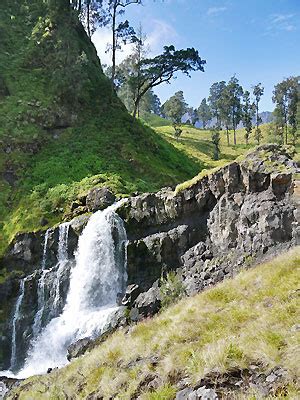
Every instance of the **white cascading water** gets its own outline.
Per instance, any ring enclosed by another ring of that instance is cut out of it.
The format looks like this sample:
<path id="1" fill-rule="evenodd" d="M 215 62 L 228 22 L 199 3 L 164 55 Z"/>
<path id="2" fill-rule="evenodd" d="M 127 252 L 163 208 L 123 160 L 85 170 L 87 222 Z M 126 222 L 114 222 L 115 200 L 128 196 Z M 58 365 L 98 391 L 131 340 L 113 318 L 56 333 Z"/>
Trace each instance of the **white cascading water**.
<path id="1" fill-rule="evenodd" d="M 12 348 L 11 352 L 10 369 L 14 370 L 16 364 L 17 358 L 16 360 L 17 346 L 16 340 L 17 328 L 17 322 L 19 321 L 20 317 L 20 310 L 24 296 L 25 290 L 25 283 L 27 278 L 25 278 L 20 281 L 20 284 L 19 295 L 16 303 L 15 310 L 12 322 Z"/>
<path id="2" fill-rule="evenodd" d="M 111 314 L 117 309 L 116 302 L 117 295 L 124 290 L 126 282 L 126 257 L 125 246 L 127 241 L 125 228 L 121 219 L 114 211 L 121 203 L 117 203 L 103 211 L 99 211 L 92 215 L 79 240 L 75 266 L 71 269 L 70 285 L 65 306 L 62 313 L 59 317 L 52 319 L 33 342 L 23 369 L 17 376 L 21 378 L 40 373 L 45 373 L 48 368 L 62 366 L 67 363 L 67 347 L 81 338 L 93 337 L 99 334 L 108 321 Z"/>
<path id="3" fill-rule="evenodd" d="M 38 282 L 37 294 L 38 300 L 38 305 L 36 314 L 34 319 L 33 328 L 33 333 L 34 337 L 36 337 L 40 331 L 42 322 L 42 318 L 44 310 L 45 304 L 44 300 L 45 292 L 45 278 L 49 270 L 46 270 L 47 248 L 50 230 L 48 229 L 45 234 L 43 250 L 42 266 L 42 271 L 41 276 Z"/>
<path id="4" fill-rule="evenodd" d="M 68 261 L 68 244 L 69 228 L 70 224 L 68 223 L 64 223 L 59 226 L 59 233 L 58 256 L 58 262 L 56 274 L 54 282 L 55 292 L 54 300 L 53 303 L 53 307 L 55 311 L 56 309 L 60 299 L 60 282 L 62 274 L 66 265 Z"/>
<path id="5" fill-rule="evenodd" d="M 60 284 L 60 279 L 67 262 L 68 262 L 68 245 L 69 223 L 64 223 L 59 226 L 58 248 L 57 257 L 57 263 L 54 268 L 46 269 L 47 253 L 47 248 L 50 230 L 47 230 L 45 234 L 42 263 L 42 271 L 41 276 L 38 282 L 38 287 L 37 291 L 38 303 L 37 311 L 35 316 L 32 331 L 33 329 L 33 336 L 36 338 L 41 329 L 46 305 L 45 298 L 45 290 L 46 278 L 51 274 L 51 288 L 50 288 L 52 295 L 54 292 L 54 298 L 52 304 L 53 311 L 55 312 L 59 301 L 60 291 L 59 292 Z"/>

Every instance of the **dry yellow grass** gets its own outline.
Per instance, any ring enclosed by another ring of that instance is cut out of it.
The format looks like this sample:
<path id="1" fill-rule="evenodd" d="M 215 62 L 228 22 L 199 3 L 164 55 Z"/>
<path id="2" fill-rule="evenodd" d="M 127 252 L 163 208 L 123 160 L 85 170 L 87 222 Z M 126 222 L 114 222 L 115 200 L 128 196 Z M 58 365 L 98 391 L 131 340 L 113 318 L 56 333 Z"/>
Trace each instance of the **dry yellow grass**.
<path id="1" fill-rule="evenodd" d="M 296 379 L 300 377 L 300 331 L 292 328 L 299 324 L 300 306 L 299 296 L 300 278 L 300 247 L 267 263 L 241 273 L 235 278 L 224 282 L 192 298 L 186 298 L 154 318 L 133 326 L 128 332 L 121 330 L 117 332 L 99 347 L 60 370 L 44 376 L 29 378 L 8 398 L 21 399 L 86 399 L 90 393 L 94 393 L 105 398 L 130 399 L 144 380 L 153 375 L 159 377 L 159 388 L 153 391 L 142 389 L 142 399 L 151 400 L 174 399 L 176 390 L 173 383 L 182 376 L 187 377 L 192 385 L 211 372 L 228 373 L 233 370 L 247 368 L 252 364 L 258 365 L 262 372 L 268 373 L 277 365 L 287 370 L 287 399 L 299 399 L 299 388 L 296 384 Z M 232 394 L 232 399 L 260 399 L 254 392 Z M 157 359 L 157 364 L 150 361 L 154 355 Z"/>

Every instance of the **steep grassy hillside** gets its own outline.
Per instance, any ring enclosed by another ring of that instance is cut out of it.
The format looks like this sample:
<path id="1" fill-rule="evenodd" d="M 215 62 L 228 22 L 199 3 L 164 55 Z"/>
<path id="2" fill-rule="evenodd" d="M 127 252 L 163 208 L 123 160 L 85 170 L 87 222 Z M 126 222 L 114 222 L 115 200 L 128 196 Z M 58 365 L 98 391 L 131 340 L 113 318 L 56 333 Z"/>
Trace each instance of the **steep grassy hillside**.
<path id="1" fill-rule="evenodd" d="M 0 255 L 16 232 L 31 230 L 59 222 L 73 200 L 93 186 L 110 186 L 117 194 L 126 194 L 136 191 L 156 190 L 163 186 L 173 184 L 191 177 L 202 168 L 201 162 L 196 162 L 175 148 L 149 128 L 132 119 L 116 96 L 103 72 L 94 48 L 84 31 L 75 14 L 65 7 L 69 3 L 63 0 L 52 1 L 33 0 L 1 0 L 0 5 L 0 207 Z"/>
<path id="2" fill-rule="evenodd" d="M 300 249 L 296 248 L 287 254 L 265 264 L 241 273 L 234 279 L 226 281 L 192 298 L 184 299 L 152 319 L 133 326 L 128 330 L 120 330 L 100 346 L 61 370 L 54 371 L 50 374 L 31 378 L 25 381 L 9 398 L 19 399 L 108 398 L 131 399 L 136 398 L 156 400 L 174 400 L 178 387 L 203 385 L 214 388 L 221 399 L 269 399 L 274 398 L 299 399 L 300 354 L 299 349 L 300 332 L 298 319 L 300 311 L 299 295 L 300 273 Z"/>

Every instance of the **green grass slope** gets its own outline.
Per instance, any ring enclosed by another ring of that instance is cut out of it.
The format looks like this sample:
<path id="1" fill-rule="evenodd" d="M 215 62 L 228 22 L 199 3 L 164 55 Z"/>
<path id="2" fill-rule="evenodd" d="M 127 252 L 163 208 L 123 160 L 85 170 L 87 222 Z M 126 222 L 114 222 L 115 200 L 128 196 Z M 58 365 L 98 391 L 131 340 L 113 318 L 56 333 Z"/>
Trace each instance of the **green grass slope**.
<path id="1" fill-rule="evenodd" d="M 170 400 L 175 398 L 177 382 L 184 380 L 192 386 L 203 380 L 216 389 L 221 399 L 249 399 L 274 398 L 299 399 L 300 353 L 299 343 L 300 339 L 299 321 L 300 247 L 262 265 L 241 273 L 233 279 L 224 282 L 192 298 L 184 299 L 152 319 L 139 323 L 128 331 L 120 330 L 98 347 L 62 369 L 43 376 L 33 377 L 23 382 L 9 398 L 22 399 L 105 398 L 132 399 L 139 395 L 142 400 Z M 262 396 L 255 387 L 251 388 L 247 380 L 251 371 L 264 379 L 278 366 L 284 371 L 283 379 L 273 385 L 273 394 Z M 239 376 L 240 372 L 244 387 L 240 391 L 238 386 L 226 385 L 230 378 Z M 156 379 L 156 384 L 152 387 L 148 384 Z"/>
<path id="2" fill-rule="evenodd" d="M 257 142 L 254 137 L 254 127 L 247 146 L 245 139 L 245 128 L 237 129 L 237 145 L 233 145 L 233 131 L 230 131 L 230 142 L 229 147 L 227 144 L 226 131 L 220 130 L 220 158 L 217 162 L 213 159 L 214 153 L 214 146 L 211 140 L 211 131 L 207 129 L 199 129 L 189 125 L 182 125 L 182 133 L 178 141 L 174 136 L 174 129 L 166 119 L 150 115 L 148 123 L 154 127 L 156 131 L 177 148 L 189 156 L 189 157 L 202 160 L 206 168 L 213 168 L 227 163 L 242 155 L 250 149 L 257 146 Z M 272 143 L 276 143 L 280 144 L 280 138 L 274 134 L 274 126 L 271 122 L 260 126 L 262 136 L 260 144 Z M 295 159 L 299 161 L 299 155 L 300 145 L 298 140 L 295 146 L 297 153 Z M 292 136 L 293 135 L 289 134 L 289 144 L 293 144 Z"/>
<path id="3" fill-rule="evenodd" d="M 253 133 L 248 145 L 246 145 L 244 137 L 244 129 L 239 129 L 237 132 L 237 145 L 233 145 L 233 134 L 230 130 L 230 146 L 227 145 L 226 131 L 220 131 L 220 154 L 218 162 L 213 159 L 214 153 L 214 146 L 211 140 L 211 131 L 209 130 L 196 128 L 190 125 L 183 125 L 182 128 L 183 131 L 178 141 L 174 136 L 174 129 L 170 124 L 169 126 L 161 124 L 159 125 L 153 125 L 156 131 L 166 139 L 173 145 L 190 157 L 198 160 L 202 160 L 206 168 L 212 168 L 221 166 L 236 159 L 238 157 L 257 145 L 257 142 L 254 140 Z M 270 124 L 265 124 L 261 126 L 262 136 L 261 144 L 274 142 L 274 138 L 269 133 Z"/>
<path id="4" fill-rule="evenodd" d="M 198 173 L 202 165 L 181 152 L 149 128 L 132 119 L 114 93 L 110 83 L 104 75 L 93 45 L 86 35 L 76 15 L 63 8 L 67 1 L 19 0 L 1 0 L 0 5 L 0 207 L 0 255 L 16 233 L 41 228 L 41 219 L 47 220 L 49 225 L 59 222 L 73 200 L 93 186 L 110 186 L 117 194 L 128 194 L 135 191 L 157 190 L 163 186 L 177 183 Z"/>

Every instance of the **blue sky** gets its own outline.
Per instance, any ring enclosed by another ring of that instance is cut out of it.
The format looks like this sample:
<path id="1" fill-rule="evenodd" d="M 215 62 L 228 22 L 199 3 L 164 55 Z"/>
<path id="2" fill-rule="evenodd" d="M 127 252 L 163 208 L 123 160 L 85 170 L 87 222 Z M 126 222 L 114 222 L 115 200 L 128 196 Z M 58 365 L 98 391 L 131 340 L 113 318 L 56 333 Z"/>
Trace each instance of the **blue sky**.
<path id="1" fill-rule="evenodd" d="M 126 16 L 135 28 L 141 23 L 145 32 L 148 36 L 148 41 L 152 56 L 160 53 L 164 45 L 174 44 L 178 48 L 194 47 L 199 50 L 201 57 L 207 61 L 205 73 L 199 72 L 193 73 L 191 78 L 181 75 L 169 85 L 165 84 L 155 90 L 163 102 L 178 90 L 183 90 L 187 102 L 192 106 L 197 107 L 203 97 L 207 97 L 212 83 L 222 80 L 228 80 L 235 73 L 244 87 L 250 90 L 252 85 L 261 82 L 265 87 L 265 94 L 261 102 L 261 111 L 274 110 L 271 98 L 274 85 L 286 77 L 293 75 L 300 75 L 300 0 L 143 0 L 143 6 L 133 5 L 127 8 Z M 109 59 L 105 51 L 105 47 L 110 38 L 110 33 L 106 30 L 100 30 L 93 37 L 100 58 L 103 63 L 108 63 Z M 128 45 L 119 56 L 119 61 L 131 52 Z"/>

